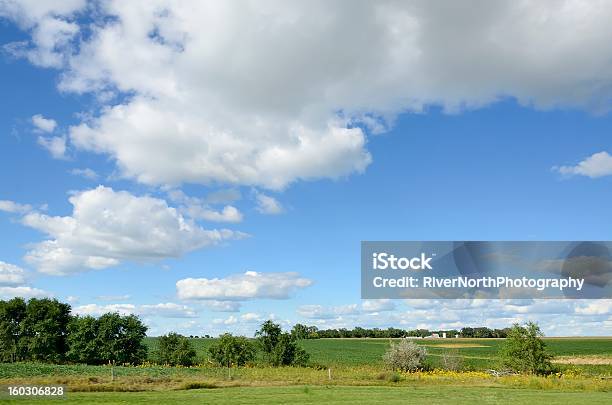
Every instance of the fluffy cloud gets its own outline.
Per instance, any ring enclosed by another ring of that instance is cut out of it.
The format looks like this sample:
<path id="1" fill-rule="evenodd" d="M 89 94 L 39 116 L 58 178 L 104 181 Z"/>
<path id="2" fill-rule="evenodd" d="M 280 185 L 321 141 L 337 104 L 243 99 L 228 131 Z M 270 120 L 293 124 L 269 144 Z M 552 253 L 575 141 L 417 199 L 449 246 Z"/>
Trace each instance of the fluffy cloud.
<path id="1" fill-rule="evenodd" d="M 136 305 L 127 303 L 121 304 L 109 304 L 105 305 L 93 304 L 82 305 L 74 308 L 73 312 L 80 315 L 85 315 L 98 316 L 110 312 L 116 312 L 122 315 L 128 315 L 132 314 L 144 316 L 149 316 L 169 318 L 192 318 L 197 316 L 196 312 L 188 306 L 169 302 L 167 303 Z"/>
<path id="2" fill-rule="evenodd" d="M 0 261 L 0 298 L 5 299 L 10 299 L 15 297 L 32 298 L 45 297 L 53 295 L 43 290 L 25 285 L 26 280 L 25 271 L 21 268 L 12 264 Z"/>
<path id="3" fill-rule="evenodd" d="M 601 300 L 590 300 L 586 302 L 581 302 L 576 306 L 575 311 L 576 314 L 591 315 L 608 315 L 608 320 L 612 319 L 612 299 L 605 299 Z"/>
<path id="4" fill-rule="evenodd" d="M 77 193 L 70 197 L 69 201 L 73 206 L 72 216 L 55 217 L 33 212 L 24 216 L 22 222 L 26 225 L 49 235 L 50 239 L 37 244 L 26 254 L 26 260 L 41 272 L 49 274 L 60 275 L 91 269 L 101 269 L 116 265 L 125 260 L 141 262 L 180 256 L 194 250 L 219 243 L 225 240 L 242 236 L 242 234 L 228 230 L 206 230 L 185 218 L 163 200 L 146 196 L 138 197 L 124 191 L 116 192 L 110 188 L 100 186 L 95 189 Z"/>
<path id="5" fill-rule="evenodd" d="M 372 300 L 362 300 L 362 310 L 365 312 L 374 312 L 391 311 L 395 309 L 395 304 L 393 300 L 387 299 L 376 299 Z"/>
<path id="6" fill-rule="evenodd" d="M 0 297 L 4 299 L 11 299 L 15 297 L 21 297 L 26 299 L 33 298 L 48 297 L 52 295 L 50 293 L 40 289 L 27 286 L 10 287 L 6 286 L 0 286 Z"/>
<path id="7" fill-rule="evenodd" d="M 241 222 L 243 218 L 242 214 L 238 209 L 230 205 L 225 205 L 221 211 L 215 210 L 208 205 L 208 198 L 203 199 L 188 196 L 180 190 L 172 190 L 169 194 L 170 198 L 174 201 L 182 204 L 180 208 L 182 212 L 186 213 L 190 218 L 205 220 L 215 222 L 229 222 L 234 223 Z M 213 196 L 216 201 L 224 196 L 220 193 L 217 198 Z"/>
<path id="8" fill-rule="evenodd" d="M 197 316 L 196 312 L 191 308 L 187 306 L 174 303 L 159 303 L 161 304 L 149 305 L 144 305 L 140 306 L 140 313 L 144 315 L 148 315 L 165 317 L 174 318 L 191 318 Z"/>
<path id="9" fill-rule="evenodd" d="M 553 167 L 553 169 L 564 175 L 580 175 L 594 178 L 612 175 L 612 156 L 603 150 L 588 157 L 574 166 L 567 166 Z"/>
<path id="10" fill-rule="evenodd" d="M 272 299 L 288 299 L 293 292 L 311 285 L 312 281 L 302 277 L 297 273 L 293 272 L 275 273 L 260 273 L 252 271 L 247 271 L 242 274 L 232 275 L 223 279 L 215 278 L 211 279 L 203 278 L 188 278 L 177 281 L 176 285 L 178 297 L 184 299 L 225 300 Z"/>
<path id="11" fill-rule="evenodd" d="M 31 205 L 24 204 L 20 204 L 9 200 L 0 200 L 0 211 L 11 213 L 20 213 L 20 214 L 29 212 L 33 209 Z"/>
<path id="12" fill-rule="evenodd" d="M 107 305 L 89 304 L 73 307 L 73 313 L 80 315 L 84 315 L 99 316 L 106 313 L 111 312 L 113 313 L 116 312 L 122 315 L 138 314 L 137 310 L 135 305 L 131 304 L 109 304 Z"/>
<path id="13" fill-rule="evenodd" d="M 239 312 L 241 307 L 241 303 L 234 301 L 224 301 L 210 300 L 203 302 L 205 306 L 212 311 L 217 312 Z"/>
<path id="14" fill-rule="evenodd" d="M 612 74 L 609 22 L 612 17 L 612 4 L 605 2 L 559 2 L 474 1 L 469 8 L 452 2 L 336 1 L 290 2 L 132 1 L 96 1 L 91 19 L 74 19 L 75 13 L 86 10 L 83 1 L 70 1 L 58 6 L 45 2 L 1 2 L 0 13 L 16 21 L 32 34 L 30 42 L 19 47 L 34 64 L 61 68 L 60 88 L 64 91 L 99 95 L 104 107 L 69 130 L 71 142 L 79 149 L 111 155 L 123 175 L 150 184 L 213 183 L 219 182 L 281 188 L 295 180 L 344 176 L 364 170 L 372 160 L 366 148 L 366 130 L 376 134 L 387 130 L 399 112 L 424 110 L 430 105 L 441 105 L 447 112 L 480 107 L 510 96 L 536 108 L 575 107 L 604 112 L 610 109 Z"/>
<path id="15" fill-rule="evenodd" d="M 0 261 L 0 285 L 17 285 L 25 283 L 25 273 L 23 269 L 17 266 L 7 263 Z"/>
<path id="16" fill-rule="evenodd" d="M 348 315 L 375 314 L 381 312 L 394 310 L 396 307 L 393 300 L 385 299 L 380 299 L 378 300 L 363 300 L 360 306 L 354 304 L 335 306 L 309 305 L 302 305 L 297 309 L 297 313 L 304 318 L 324 320 L 338 318 L 338 317 L 343 318 Z"/>
<path id="17" fill-rule="evenodd" d="M 264 214 L 268 214 L 273 215 L 282 213 L 284 211 L 282 205 L 274 198 L 260 192 L 256 192 L 255 197 L 258 211 Z"/>
<path id="18" fill-rule="evenodd" d="M 37 115 L 32 116 L 32 123 L 36 130 L 47 133 L 51 133 L 56 129 L 57 123 L 54 119 L 46 118 L 38 113 Z"/>
<path id="19" fill-rule="evenodd" d="M 53 158 L 58 159 L 66 159 L 66 138 L 62 136 L 48 137 L 40 136 L 37 141 L 39 145 L 46 149 L 50 153 Z"/>

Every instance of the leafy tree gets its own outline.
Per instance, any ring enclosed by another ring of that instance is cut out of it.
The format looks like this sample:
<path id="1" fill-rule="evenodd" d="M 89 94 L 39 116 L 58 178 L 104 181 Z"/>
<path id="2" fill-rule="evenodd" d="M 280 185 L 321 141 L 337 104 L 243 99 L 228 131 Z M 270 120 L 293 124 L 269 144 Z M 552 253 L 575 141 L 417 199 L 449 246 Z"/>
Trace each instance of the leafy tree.
<path id="1" fill-rule="evenodd" d="M 532 322 L 528 322 L 525 326 L 514 324 L 507 333 L 507 337 L 500 351 L 500 356 L 502 365 L 515 371 L 536 374 L 547 374 L 553 371 L 553 367 L 550 361 L 553 356 L 546 351 L 546 345 L 541 338 L 543 335 L 538 325 Z"/>
<path id="2" fill-rule="evenodd" d="M 26 302 L 21 298 L 15 298 L 8 301 L 0 301 L 0 362 L 13 362 L 21 359 L 18 352 L 18 345 L 20 337 L 20 324 L 24 317 L 26 312 Z"/>
<path id="3" fill-rule="evenodd" d="M 121 316 L 117 313 L 108 313 L 101 316 L 98 320 L 98 340 L 100 344 L 100 357 L 106 361 L 110 361 L 120 363 L 140 363 L 146 359 L 147 349 L 143 342 L 143 340 L 146 335 L 147 328 L 136 315 Z"/>
<path id="4" fill-rule="evenodd" d="M 257 337 L 262 349 L 267 356 L 271 355 L 279 340 L 280 336 L 282 332 L 280 325 L 274 323 L 270 320 L 268 320 L 262 324 L 260 330 L 256 331 L 255 336 Z"/>
<path id="5" fill-rule="evenodd" d="M 103 345 L 99 337 L 99 323 L 97 319 L 91 316 L 75 316 L 70 321 L 68 325 L 68 333 L 67 340 L 68 346 L 67 357 L 70 361 L 89 364 L 100 364 L 106 362 L 100 353 L 100 349 Z"/>
<path id="6" fill-rule="evenodd" d="M 292 329 L 291 334 L 296 340 L 299 340 L 308 339 L 309 337 L 310 332 L 308 327 L 302 324 L 298 324 L 300 323 L 294 325 Z"/>
<path id="7" fill-rule="evenodd" d="M 216 343 L 209 347 L 209 352 L 214 361 L 220 365 L 229 367 L 234 366 L 243 366 L 246 364 L 255 360 L 256 350 L 254 343 L 245 337 L 241 336 L 234 336 L 230 333 L 222 334 Z"/>
<path id="8" fill-rule="evenodd" d="M 293 335 L 286 333 L 282 333 L 279 337 L 277 343 L 272 352 L 270 358 L 270 363 L 274 366 L 294 365 L 299 366 L 307 366 L 309 359 L 309 355 L 305 350 L 298 346 L 297 342 Z"/>
<path id="9" fill-rule="evenodd" d="M 25 317 L 21 320 L 19 330 L 18 353 L 21 358 L 49 362 L 58 362 L 63 360 L 67 347 L 66 342 L 67 328 L 70 318 L 70 305 L 59 302 L 55 299 L 39 299 L 31 298 L 26 305 Z"/>
<path id="10" fill-rule="evenodd" d="M 297 341 L 296 334 L 283 333 L 280 325 L 273 323 L 270 319 L 261 325 L 261 329 L 256 332 L 256 336 L 268 361 L 274 366 L 289 365 L 307 365 L 310 355 L 297 345 Z"/>
<path id="11" fill-rule="evenodd" d="M 190 366 L 196 363 L 196 352 L 188 339 L 180 334 L 174 333 L 170 333 L 166 335 L 159 337 L 159 346 L 156 355 L 157 361 L 161 364 Z"/>

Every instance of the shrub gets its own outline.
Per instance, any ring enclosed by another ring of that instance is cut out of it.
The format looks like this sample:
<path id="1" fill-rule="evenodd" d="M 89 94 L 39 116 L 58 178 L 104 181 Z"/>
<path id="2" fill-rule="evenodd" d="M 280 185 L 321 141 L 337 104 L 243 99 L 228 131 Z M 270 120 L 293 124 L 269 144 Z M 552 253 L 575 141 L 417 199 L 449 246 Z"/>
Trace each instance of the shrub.
<path id="1" fill-rule="evenodd" d="M 170 333 L 166 335 L 159 337 L 159 345 L 156 354 L 156 359 L 160 364 L 190 366 L 196 363 L 196 352 L 188 339 L 180 334 L 174 333 Z"/>
<path id="2" fill-rule="evenodd" d="M 214 361 L 223 366 L 242 366 L 250 362 L 254 361 L 256 352 L 255 345 L 245 337 L 241 336 L 234 336 L 228 332 L 219 337 L 218 341 L 209 348 L 209 352 Z"/>
<path id="3" fill-rule="evenodd" d="M 383 363 L 389 368 L 393 370 L 410 371 L 414 371 L 420 368 L 422 365 L 427 353 L 425 348 L 418 345 L 413 342 L 406 340 L 402 340 L 397 343 L 391 343 L 390 347 L 383 356 Z"/>
<path id="4" fill-rule="evenodd" d="M 546 345 L 541 338 L 543 334 L 537 324 L 530 322 L 523 327 L 516 323 L 508 332 L 507 337 L 500 351 L 501 365 L 517 372 L 536 374 L 549 374 L 555 370 L 550 361 L 553 356 L 546 351 Z"/>
<path id="5" fill-rule="evenodd" d="M 459 355 L 457 349 L 452 351 L 445 351 L 442 355 L 441 359 L 442 367 L 447 370 L 452 371 L 457 371 L 463 369 L 463 357 Z"/>

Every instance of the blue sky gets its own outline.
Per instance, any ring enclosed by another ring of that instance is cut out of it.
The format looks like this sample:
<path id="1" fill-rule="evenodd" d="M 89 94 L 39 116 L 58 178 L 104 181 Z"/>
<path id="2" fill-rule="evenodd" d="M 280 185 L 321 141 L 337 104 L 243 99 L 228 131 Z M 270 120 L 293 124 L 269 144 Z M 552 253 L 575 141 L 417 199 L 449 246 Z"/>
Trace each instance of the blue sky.
<path id="1" fill-rule="evenodd" d="M 518 46 L 515 65 L 500 67 L 509 55 L 492 52 L 486 44 L 462 44 L 466 55 L 433 54 L 437 36 L 451 35 L 423 25 L 414 34 L 411 19 L 370 24 L 366 3 L 347 10 L 347 4 L 321 5 L 306 11 L 298 4 L 262 10 L 214 9 L 194 10 L 196 16 L 222 18 L 226 25 L 203 28 L 190 22 L 187 12 L 164 2 L 129 6 L 118 3 L 73 1 L 60 6 L 29 2 L 0 4 L 0 101 L 0 235 L 0 291 L 3 296 L 51 296 L 70 301 L 76 313 L 97 314 L 109 310 L 141 314 L 155 335 L 173 330 L 188 334 L 215 334 L 227 330 L 251 335 L 261 320 L 271 317 L 287 326 L 298 321 L 323 327 L 427 327 L 432 329 L 482 325 L 501 328 L 515 321 L 538 320 L 548 335 L 612 334 L 611 300 L 583 301 L 360 301 L 359 247 L 362 240 L 609 240 L 609 203 L 612 178 L 610 96 L 609 58 L 602 56 L 600 38 L 612 35 L 597 8 L 577 18 L 590 20 L 593 32 L 585 32 L 582 43 L 541 49 L 548 36 L 577 22 L 541 5 L 552 21 L 537 34 L 519 23 L 514 34 L 504 30 L 513 14 L 486 15 L 499 38 L 533 35 L 527 57 Z M 334 38 L 336 24 L 315 28 L 312 39 L 293 34 L 297 30 L 307 32 L 316 19 L 310 13 L 321 13 L 346 28 L 347 38 Z M 405 11 L 416 21 L 449 16 L 421 5 Z M 397 50 L 388 44 L 388 28 L 396 23 L 407 30 Z M 410 55 L 409 44 L 431 59 L 429 63 L 388 56 L 399 50 Z M 458 15 L 453 27 L 470 26 L 470 15 Z M 328 61 L 303 68 L 301 57 Z M 444 64 L 446 57 L 456 69 L 431 68 L 430 63 Z M 386 49 L 362 51 L 363 41 Z M 277 22 L 292 17 L 293 30 Z M 476 55 L 495 62 L 470 63 Z M 274 43 L 280 35 L 292 47 Z M 410 34 L 423 42 L 412 45 Z"/>

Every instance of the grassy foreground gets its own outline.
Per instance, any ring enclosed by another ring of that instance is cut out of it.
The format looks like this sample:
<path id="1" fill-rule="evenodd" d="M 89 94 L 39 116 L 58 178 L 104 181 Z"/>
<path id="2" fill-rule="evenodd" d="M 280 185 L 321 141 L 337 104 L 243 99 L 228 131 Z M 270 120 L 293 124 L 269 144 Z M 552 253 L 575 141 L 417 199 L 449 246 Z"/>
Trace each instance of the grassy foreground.
<path id="1" fill-rule="evenodd" d="M 58 400 L 62 403 L 105 403 L 109 404 L 136 403 L 150 403 L 154 402 L 166 404 L 201 403 L 230 404 L 352 404 L 403 404 L 407 403 L 456 404 L 471 404 L 475 403 L 494 404 L 512 403 L 516 405 L 537 403 L 556 404 L 610 404 L 610 394 L 603 392 L 561 392 L 526 389 L 521 390 L 505 388 L 485 388 L 473 387 L 469 388 L 453 386 L 431 387 L 316 387 L 303 386 L 299 387 L 264 387 L 217 389 L 204 389 L 180 391 L 122 393 L 111 392 L 105 393 L 69 393 L 65 400 Z M 58 402 L 56 401 L 26 400 L 20 399 L 11 402 L 22 403 Z"/>
<path id="2" fill-rule="evenodd" d="M 74 365 L 58 365 L 34 363 L 0 364 L 0 384 L 26 384 L 37 385 L 62 384 L 68 386 L 67 402 L 86 403 L 141 403 L 155 401 L 163 403 L 195 402 L 202 403 L 389 403 L 423 402 L 436 403 L 538 403 L 611 403 L 612 393 L 612 338 L 546 338 L 549 350 L 558 356 L 563 373 L 544 377 L 522 375 L 501 377 L 493 377 L 484 370 L 497 367 L 497 353 L 503 340 L 489 339 L 455 339 L 419 340 L 415 343 L 427 346 L 429 366 L 434 370 L 414 373 L 395 373 L 384 369 L 380 358 L 389 345 L 389 339 L 323 339 L 300 342 L 319 367 L 300 368 L 288 367 L 273 368 L 260 365 L 230 369 L 213 366 L 207 359 L 207 349 L 215 339 L 191 339 L 197 350 L 200 364 L 195 367 L 167 367 L 149 363 L 139 366 L 119 366 L 114 368 L 114 380 L 109 366 Z M 440 370 L 441 356 L 450 350 L 464 361 L 461 372 Z M 157 345 L 156 338 L 147 338 L 146 342 L 152 353 Z M 19 403 L 28 403 L 26 399 L 18 399 Z"/>

